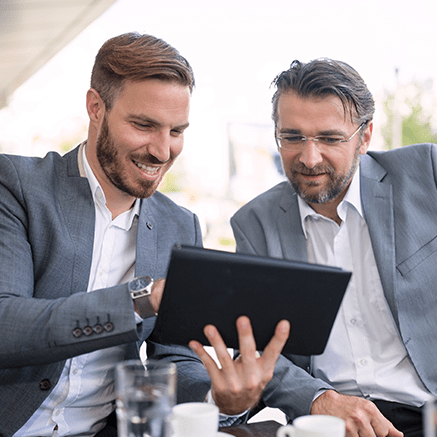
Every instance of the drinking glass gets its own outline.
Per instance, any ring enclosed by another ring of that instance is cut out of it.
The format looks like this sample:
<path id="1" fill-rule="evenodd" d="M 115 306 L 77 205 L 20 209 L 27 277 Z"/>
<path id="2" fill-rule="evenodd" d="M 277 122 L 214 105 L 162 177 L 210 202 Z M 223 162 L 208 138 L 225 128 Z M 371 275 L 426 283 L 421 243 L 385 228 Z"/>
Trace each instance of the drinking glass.
<path id="1" fill-rule="evenodd" d="M 176 390 L 176 364 L 150 360 L 144 363 L 135 360 L 123 362 L 117 365 L 115 370 L 117 419 L 118 427 L 118 433 L 120 437 L 170 437 L 172 433 L 171 420 L 172 408 L 175 404 Z"/>

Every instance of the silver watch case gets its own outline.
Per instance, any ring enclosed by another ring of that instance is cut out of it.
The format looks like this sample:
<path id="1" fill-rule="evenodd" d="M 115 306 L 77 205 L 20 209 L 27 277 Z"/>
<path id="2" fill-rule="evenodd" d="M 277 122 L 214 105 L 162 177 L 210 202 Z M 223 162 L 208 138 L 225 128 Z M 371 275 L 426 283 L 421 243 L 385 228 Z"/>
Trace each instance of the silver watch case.
<path id="1" fill-rule="evenodd" d="M 150 296 L 152 288 L 154 281 L 151 277 L 147 276 L 141 276 L 135 278 L 129 282 L 128 287 L 132 299 L 137 299 L 146 296 Z"/>

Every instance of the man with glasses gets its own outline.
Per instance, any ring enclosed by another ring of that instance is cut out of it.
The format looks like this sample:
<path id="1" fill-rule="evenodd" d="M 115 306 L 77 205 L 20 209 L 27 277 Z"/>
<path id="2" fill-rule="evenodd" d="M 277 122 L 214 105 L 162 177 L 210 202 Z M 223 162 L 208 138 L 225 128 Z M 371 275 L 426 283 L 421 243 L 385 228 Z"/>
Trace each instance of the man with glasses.
<path id="1" fill-rule="evenodd" d="M 401 436 L 401 431 L 407 436 L 422 436 L 421 408 L 431 394 L 437 395 L 437 331 L 436 326 L 437 242 L 437 147 L 431 144 L 421 144 L 386 152 L 368 152 L 373 130 L 374 101 L 362 78 L 347 64 L 327 59 L 319 59 L 305 64 L 297 61 L 275 78 L 276 91 L 273 98 L 273 116 L 277 144 L 287 181 L 279 184 L 242 207 L 231 220 L 238 251 L 254 254 L 342 267 L 353 274 L 325 351 L 319 357 L 281 356 L 275 368 L 275 375 L 264 391 L 262 399 L 265 405 L 280 408 L 290 418 L 306 414 L 327 414 L 345 418 L 348 436 Z"/>

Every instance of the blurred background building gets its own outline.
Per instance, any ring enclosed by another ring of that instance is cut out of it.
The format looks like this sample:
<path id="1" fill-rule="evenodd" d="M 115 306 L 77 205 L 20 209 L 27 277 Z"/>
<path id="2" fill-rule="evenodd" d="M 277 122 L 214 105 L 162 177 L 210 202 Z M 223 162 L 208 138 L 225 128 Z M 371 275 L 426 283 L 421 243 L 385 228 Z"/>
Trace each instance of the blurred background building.
<path id="1" fill-rule="evenodd" d="M 176 201 L 197 213 L 202 224 L 205 246 L 233 251 L 235 246 L 228 219 L 243 204 L 283 179 L 270 117 L 272 90 L 270 85 L 275 76 L 295 59 L 306 61 L 319 57 L 341 59 L 356 68 L 366 81 L 377 102 L 374 136 L 371 149 L 385 149 L 423 141 L 433 141 L 437 124 L 436 97 L 437 59 L 434 55 L 437 35 L 433 30 L 436 7 L 435 0 L 417 0 L 414 5 L 388 0 L 370 0 L 364 3 L 354 0 L 295 2 L 287 0 L 223 0 L 219 3 L 196 0 L 156 2 L 148 0 L 0 0 L 0 152 L 44 156 L 50 149 L 64 153 L 87 137 L 85 98 L 94 57 L 104 41 L 113 36 L 128 31 L 151 33 L 174 45 L 191 63 L 195 72 L 197 85 L 193 95 L 190 126 L 186 133 L 184 152 L 168 174 L 160 188 Z"/>

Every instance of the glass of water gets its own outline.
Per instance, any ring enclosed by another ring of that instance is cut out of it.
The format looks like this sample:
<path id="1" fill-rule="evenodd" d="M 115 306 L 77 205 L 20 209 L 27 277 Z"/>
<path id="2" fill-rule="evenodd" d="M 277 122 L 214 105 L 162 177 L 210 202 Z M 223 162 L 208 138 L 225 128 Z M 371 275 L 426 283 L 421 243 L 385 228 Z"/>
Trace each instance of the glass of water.
<path id="1" fill-rule="evenodd" d="M 123 362 L 117 365 L 115 371 L 118 432 L 120 437 L 170 437 L 172 432 L 171 425 L 171 415 L 176 396 L 176 364 L 150 360 L 143 363 L 135 360 Z"/>

